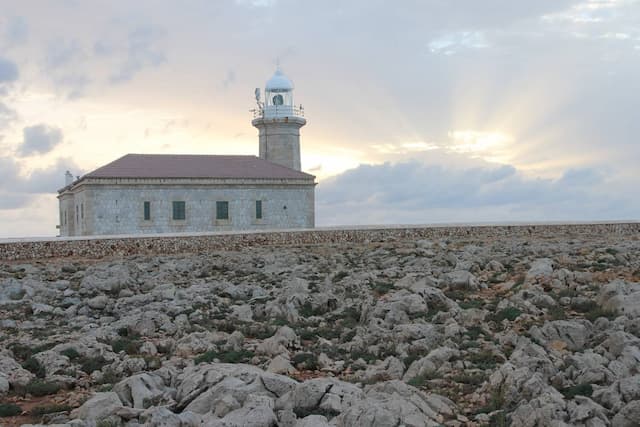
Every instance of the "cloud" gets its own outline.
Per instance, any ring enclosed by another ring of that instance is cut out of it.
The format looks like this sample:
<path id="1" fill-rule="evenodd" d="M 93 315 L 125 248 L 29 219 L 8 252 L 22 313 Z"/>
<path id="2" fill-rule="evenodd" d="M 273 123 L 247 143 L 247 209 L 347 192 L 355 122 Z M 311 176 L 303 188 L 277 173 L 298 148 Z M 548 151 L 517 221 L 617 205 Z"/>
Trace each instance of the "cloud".
<path id="1" fill-rule="evenodd" d="M 129 32 L 124 49 L 124 59 L 117 70 L 110 77 L 110 83 L 120 83 L 130 81 L 138 72 L 147 67 L 156 67 L 166 62 L 166 55 L 159 45 L 161 39 L 165 36 L 165 31 L 152 27 L 139 27 Z M 96 52 L 109 55 L 119 50 L 115 47 L 108 47 L 99 43 L 96 46 Z"/>
<path id="2" fill-rule="evenodd" d="M 33 125 L 23 129 L 23 142 L 18 148 L 19 155 L 26 156 L 38 153 L 39 154 L 45 154 L 49 152 L 57 145 L 63 141 L 63 134 L 61 128 L 53 127 L 43 124 Z"/>
<path id="3" fill-rule="evenodd" d="M 63 67 L 73 62 L 85 59 L 86 55 L 82 46 L 79 41 L 75 39 L 70 40 L 56 39 L 49 43 L 46 49 L 45 60 L 47 67 L 47 69 Z"/>
<path id="4" fill-rule="evenodd" d="M 627 196 L 622 196 L 610 191 L 607 175 L 601 171 L 591 169 L 569 170 L 559 179 L 528 178 L 511 165 L 489 165 L 478 167 L 455 168 L 412 161 L 375 165 L 362 165 L 320 183 L 317 190 L 318 218 L 319 225 L 391 223 L 421 223 L 455 221 L 471 222 L 484 221 L 511 221 L 621 219 L 637 218 L 640 213 L 640 203 Z"/>
<path id="5" fill-rule="evenodd" d="M 35 169 L 25 175 L 23 167 L 12 158 L 4 157 L 0 157 L 0 210 L 23 208 L 36 199 L 39 195 L 51 195 L 64 186 L 64 174 L 68 169 L 80 175 L 81 170 L 73 160 L 69 158 L 59 158 L 54 164 L 47 167 Z"/>
<path id="6" fill-rule="evenodd" d="M 0 100 L 0 130 L 4 128 L 9 124 L 14 121 L 17 117 L 17 112 L 2 102 Z"/>
<path id="7" fill-rule="evenodd" d="M 9 46 L 15 45 L 23 43 L 27 40 L 28 36 L 28 26 L 26 21 L 24 17 L 20 16 L 14 16 L 6 20 L 5 40 Z"/>
<path id="8" fill-rule="evenodd" d="M 0 83 L 7 83 L 12 82 L 18 79 L 19 75 L 17 65 L 13 62 L 5 58 L 0 57 Z"/>
<path id="9" fill-rule="evenodd" d="M 226 75 L 222 82 L 222 87 L 225 89 L 229 88 L 236 80 L 236 74 L 234 70 L 230 69 L 231 70 L 228 70 Z"/>

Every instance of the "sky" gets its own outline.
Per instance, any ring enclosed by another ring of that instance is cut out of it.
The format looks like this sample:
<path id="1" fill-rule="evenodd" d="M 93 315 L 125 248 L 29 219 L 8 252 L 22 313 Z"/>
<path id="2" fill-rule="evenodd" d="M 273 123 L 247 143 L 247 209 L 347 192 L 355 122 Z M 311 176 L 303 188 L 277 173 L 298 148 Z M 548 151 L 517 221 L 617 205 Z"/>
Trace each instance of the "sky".
<path id="1" fill-rule="evenodd" d="M 415 224 L 450 222 L 575 221 L 640 219 L 640 0 L 423 0 L 409 1 L 169 0 L 0 0 L 0 237 L 55 236 L 58 221 L 57 190 L 63 186 L 66 169 L 78 177 L 127 153 L 258 154 L 257 130 L 250 125 L 255 87 L 263 87 L 278 63 L 295 84 L 294 102 L 303 104 L 308 123 L 302 130 L 302 168 L 316 176 L 316 225 Z"/>

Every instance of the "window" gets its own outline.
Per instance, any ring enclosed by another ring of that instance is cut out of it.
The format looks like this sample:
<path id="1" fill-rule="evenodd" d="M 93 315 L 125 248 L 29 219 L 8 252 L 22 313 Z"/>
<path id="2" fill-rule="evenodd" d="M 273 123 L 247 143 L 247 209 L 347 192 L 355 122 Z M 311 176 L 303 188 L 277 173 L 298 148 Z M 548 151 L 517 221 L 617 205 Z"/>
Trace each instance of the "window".
<path id="1" fill-rule="evenodd" d="M 183 201 L 173 201 L 172 205 L 173 207 L 173 220 L 185 220 L 186 218 L 186 203 Z"/>
<path id="2" fill-rule="evenodd" d="M 148 201 L 144 201 L 143 204 L 143 210 L 144 220 L 150 220 L 150 202 Z M 174 218 L 175 216 L 175 209 L 174 211 Z"/>
<path id="3" fill-rule="evenodd" d="M 81 207 L 81 219 L 84 219 L 84 205 L 82 202 Z"/>
<path id="4" fill-rule="evenodd" d="M 219 220 L 228 220 L 229 218 L 229 202 L 227 201 L 217 201 L 216 204 L 216 219 Z"/>
<path id="5" fill-rule="evenodd" d="M 262 219 L 262 202 L 261 200 L 257 200 L 255 206 L 255 215 L 256 219 Z"/>
<path id="6" fill-rule="evenodd" d="M 75 207 L 75 212 L 76 222 L 79 222 L 79 207 L 77 204 Z"/>

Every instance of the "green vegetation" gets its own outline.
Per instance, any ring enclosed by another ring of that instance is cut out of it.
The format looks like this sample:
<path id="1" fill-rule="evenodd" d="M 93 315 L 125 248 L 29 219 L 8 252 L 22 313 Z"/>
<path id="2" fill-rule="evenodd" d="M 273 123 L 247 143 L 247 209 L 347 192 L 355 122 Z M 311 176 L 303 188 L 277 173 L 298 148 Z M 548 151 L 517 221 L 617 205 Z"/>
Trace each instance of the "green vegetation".
<path id="1" fill-rule="evenodd" d="M 30 355 L 22 365 L 23 368 L 31 372 L 39 378 L 44 378 L 46 374 L 46 370 L 36 358 Z"/>
<path id="2" fill-rule="evenodd" d="M 116 353 L 123 351 L 129 355 L 135 355 L 139 353 L 140 348 L 142 345 L 142 341 L 139 340 L 139 336 L 127 336 L 119 338 L 114 340 L 110 343 L 113 351 Z"/>
<path id="3" fill-rule="evenodd" d="M 86 373 L 90 374 L 95 371 L 100 370 L 109 363 L 101 356 L 90 358 L 81 358 L 80 360 L 81 370 Z"/>
<path id="4" fill-rule="evenodd" d="M 567 319 L 567 316 L 565 310 L 560 306 L 553 306 L 548 308 L 547 313 L 550 319 L 553 320 L 562 320 Z"/>
<path id="5" fill-rule="evenodd" d="M 467 359 L 468 360 L 475 365 L 480 369 L 486 370 L 490 370 L 495 369 L 496 365 L 500 363 L 500 359 L 489 350 L 483 350 L 476 353 L 470 353 Z"/>
<path id="6" fill-rule="evenodd" d="M 349 275 L 350 274 L 344 271 L 339 271 L 341 272 L 338 272 L 333 276 L 332 281 L 333 283 L 337 283 L 338 282 Z"/>
<path id="7" fill-rule="evenodd" d="M 312 353 L 298 353 L 292 358 L 292 362 L 298 369 L 315 370 L 319 369 L 317 357 Z"/>
<path id="8" fill-rule="evenodd" d="M 377 294 L 379 295 L 383 295 L 387 293 L 392 289 L 395 287 L 392 283 L 384 282 L 377 282 L 376 284 L 372 286 L 373 291 Z"/>
<path id="9" fill-rule="evenodd" d="M 434 371 L 430 372 L 426 372 L 411 379 L 406 383 L 414 387 L 420 388 L 426 385 L 428 381 L 434 379 L 441 378 L 441 375 Z"/>
<path id="10" fill-rule="evenodd" d="M 509 426 L 509 423 L 508 418 L 505 412 L 501 411 L 492 415 L 491 416 L 489 422 L 489 427 L 505 427 Z"/>
<path id="11" fill-rule="evenodd" d="M 592 322 L 601 317 L 607 318 L 607 319 L 611 320 L 615 319 L 618 315 L 617 311 L 610 310 L 606 310 L 599 306 L 598 306 L 593 309 L 585 313 L 585 318 Z"/>
<path id="12" fill-rule="evenodd" d="M 468 330 L 463 334 L 467 336 L 472 340 L 477 340 L 480 336 L 481 335 L 486 335 L 485 331 L 479 326 L 472 326 L 466 329 Z"/>
<path id="13" fill-rule="evenodd" d="M 496 389 L 491 392 L 491 394 L 485 406 L 481 407 L 476 413 L 490 413 L 498 410 L 505 409 L 505 403 L 504 392 L 498 389 Z"/>
<path id="14" fill-rule="evenodd" d="M 67 357 L 72 361 L 77 359 L 81 357 L 77 350 L 71 347 L 70 347 L 60 351 L 60 355 L 61 354 Z"/>
<path id="15" fill-rule="evenodd" d="M 30 412 L 31 415 L 40 416 L 51 413 L 66 412 L 71 411 L 72 407 L 68 405 L 62 404 L 49 404 L 51 405 L 46 405 L 34 407 Z"/>
<path id="16" fill-rule="evenodd" d="M 504 309 L 503 309 L 496 313 L 488 317 L 488 321 L 493 321 L 498 323 L 506 319 L 510 321 L 513 321 L 522 314 L 521 310 L 515 307 L 509 307 Z"/>
<path id="17" fill-rule="evenodd" d="M 241 350 L 237 351 L 233 350 L 224 352 L 219 352 L 214 350 L 210 350 L 196 357 L 194 360 L 196 364 L 213 362 L 216 359 L 223 363 L 245 363 L 254 357 L 254 352 L 245 350 Z"/>
<path id="18" fill-rule="evenodd" d="M 0 403 L 0 417 L 9 417 L 19 415 L 23 412 L 22 411 L 21 407 L 15 404 L 11 403 Z"/>
<path id="19" fill-rule="evenodd" d="M 59 384 L 54 382 L 47 382 L 40 380 L 33 380 L 26 386 L 25 391 L 29 394 L 38 397 L 54 394 L 58 392 L 61 388 Z"/>
<path id="20" fill-rule="evenodd" d="M 566 399 L 571 399 L 578 395 L 590 397 L 592 395 L 593 389 L 591 384 L 580 384 L 578 385 L 572 386 L 559 390 L 563 394 Z"/>
<path id="21" fill-rule="evenodd" d="M 468 299 L 470 300 L 461 301 L 458 303 L 461 308 L 464 309 L 482 308 L 484 305 L 484 301 L 477 299 Z"/>
<path id="22" fill-rule="evenodd" d="M 481 385 L 487 378 L 486 374 L 478 372 L 479 373 L 467 373 L 466 372 L 459 374 L 452 377 L 453 381 L 459 383 L 472 385 L 477 386 Z"/>

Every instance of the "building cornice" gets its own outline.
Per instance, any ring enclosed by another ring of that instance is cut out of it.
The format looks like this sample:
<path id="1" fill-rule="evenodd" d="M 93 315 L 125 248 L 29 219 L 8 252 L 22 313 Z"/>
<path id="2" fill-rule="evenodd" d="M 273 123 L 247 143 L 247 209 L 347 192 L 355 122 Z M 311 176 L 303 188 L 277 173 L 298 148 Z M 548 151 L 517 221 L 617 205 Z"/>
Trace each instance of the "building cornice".
<path id="1" fill-rule="evenodd" d="M 181 178 L 98 178 L 84 177 L 57 191 L 60 195 L 75 192 L 84 186 L 110 186 L 114 185 L 123 186 L 200 186 L 225 187 L 252 186 L 316 186 L 315 178 L 308 179 L 286 178 Z"/>

